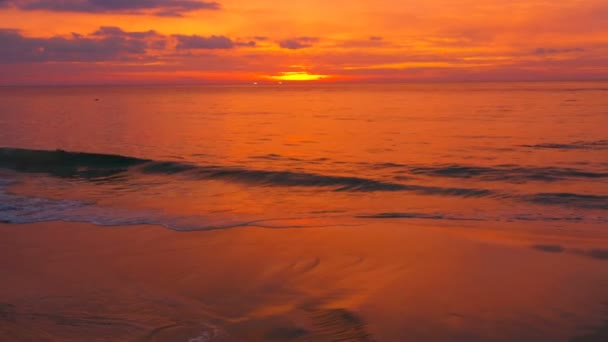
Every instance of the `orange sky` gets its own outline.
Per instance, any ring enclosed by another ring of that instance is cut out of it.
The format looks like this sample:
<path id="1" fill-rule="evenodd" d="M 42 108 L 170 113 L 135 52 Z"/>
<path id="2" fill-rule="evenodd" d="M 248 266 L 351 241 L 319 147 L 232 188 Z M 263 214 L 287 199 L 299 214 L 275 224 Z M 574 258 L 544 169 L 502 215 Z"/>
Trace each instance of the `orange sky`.
<path id="1" fill-rule="evenodd" d="M 427 0 L 423 1 L 403 0 L 320 0 L 294 1 L 258 0 L 139 0 L 0 0 L 0 84 L 195 82 L 288 82 L 296 80 L 350 81 L 487 80 L 542 80 L 607 79 L 608 74 L 608 0 Z"/>

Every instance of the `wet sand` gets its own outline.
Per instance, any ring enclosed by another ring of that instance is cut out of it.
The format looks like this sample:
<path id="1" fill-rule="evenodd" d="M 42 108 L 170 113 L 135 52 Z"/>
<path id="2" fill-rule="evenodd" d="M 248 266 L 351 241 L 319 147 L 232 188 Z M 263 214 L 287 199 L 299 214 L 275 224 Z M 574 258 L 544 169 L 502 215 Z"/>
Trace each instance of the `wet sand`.
<path id="1" fill-rule="evenodd" d="M 274 229 L 242 228 L 202 232 L 180 233 L 153 226 L 109 228 L 77 223 L 51 223 L 20 225 L 0 225 L 0 333 L 6 341 L 427 341 L 608 341 L 608 256 L 604 254 L 605 240 L 581 239 L 568 246 L 558 239 L 541 239 L 525 234 L 493 233 L 449 227 L 441 228 L 395 220 L 348 228 Z"/>

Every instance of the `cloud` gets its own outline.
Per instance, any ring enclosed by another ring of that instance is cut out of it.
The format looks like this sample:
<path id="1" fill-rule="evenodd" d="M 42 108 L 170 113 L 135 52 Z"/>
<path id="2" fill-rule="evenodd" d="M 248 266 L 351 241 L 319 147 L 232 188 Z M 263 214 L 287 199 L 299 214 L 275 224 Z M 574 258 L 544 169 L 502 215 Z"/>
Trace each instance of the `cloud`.
<path id="1" fill-rule="evenodd" d="M 244 47 L 256 47 L 257 45 L 258 44 L 254 41 L 244 41 L 242 42 L 235 42 L 236 47 L 237 46 Z"/>
<path id="2" fill-rule="evenodd" d="M 579 47 L 575 48 L 536 48 L 533 52 L 534 54 L 541 55 L 566 54 L 565 53 L 585 52 L 583 51 L 586 51 L 582 48 L 577 48 Z"/>
<path id="3" fill-rule="evenodd" d="M 291 38 L 279 41 L 279 45 L 281 48 L 294 50 L 312 47 L 314 44 L 319 42 L 319 38 L 313 37 L 298 37 L 296 38 Z"/>
<path id="4" fill-rule="evenodd" d="M 207 37 L 195 35 L 177 35 L 169 36 L 160 34 L 154 30 L 144 31 L 126 31 L 119 27 L 111 26 L 102 26 L 95 31 L 86 35 L 74 33 L 68 36 L 36 37 L 24 36 L 19 30 L 11 29 L 0 29 L 0 59 L 0 63 L 75 62 L 126 61 L 157 61 L 165 57 L 175 57 L 174 50 L 216 50 L 231 49 L 239 47 L 250 48 L 256 47 L 257 43 L 250 39 L 234 40 L 225 36 L 215 35 Z"/>
<path id="5" fill-rule="evenodd" d="M 217 49 L 230 49 L 234 48 L 237 44 L 229 38 L 224 36 L 215 36 L 215 35 L 207 37 L 195 35 L 174 35 L 178 42 L 177 47 L 178 50 L 187 49 L 206 49 L 210 50 Z"/>
<path id="6" fill-rule="evenodd" d="M 152 37 L 163 37 L 159 34 L 153 30 L 138 32 L 127 32 L 118 27 L 110 26 L 101 26 L 98 30 L 92 33 L 93 36 L 122 36 L 137 39 L 142 39 Z"/>
<path id="7" fill-rule="evenodd" d="M 377 36 L 371 36 L 366 39 L 356 39 L 350 40 L 338 41 L 335 46 L 343 48 L 374 48 L 385 47 L 391 45 L 386 41 L 385 41 L 383 37 Z"/>
<path id="8" fill-rule="evenodd" d="M 0 0 L 0 7 L 14 7 L 23 10 L 42 10 L 63 12 L 104 13 L 150 14 L 160 16 L 180 16 L 185 13 L 200 10 L 217 10 L 221 8 L 217 2 L 197 0 L 134 0 L 130 1 L 126 0 Z"/>
<path id="9" fill-rule="evenodd" d="M 146 58 L 148 50 L 160 49 L 164 48 L 164 38 L 153 31 L 143 32 L 127 32 L 115 27 L 102 27 L 98 31 L 86 36 L 74 33 L 69 37 L 56 36 L 48 38 L 27 37 L 22 35 L 18 30 L 6 29 L 0 29 L 0 46 L 4 46 L 0 51 L 0 63 L 43 62 L 92 62 L 118 60 L 132 60 Z"/>

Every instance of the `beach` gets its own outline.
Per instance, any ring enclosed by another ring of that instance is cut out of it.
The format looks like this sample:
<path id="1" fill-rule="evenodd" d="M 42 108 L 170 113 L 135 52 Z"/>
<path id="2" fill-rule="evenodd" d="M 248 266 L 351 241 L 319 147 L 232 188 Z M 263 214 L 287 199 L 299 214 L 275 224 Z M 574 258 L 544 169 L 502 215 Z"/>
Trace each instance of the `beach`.
<path id="1" fill-rule="evenodd" d="M 233 341 L 256 340 L 279 341 L 400 341 L 604 341 L 606 337 L 608 260 L 575 253 L 546 251 L 536 248 L 534 236 L 514 236 L 498 232 L 488 235 L 472 229 L 465 234 L 450 232 L 451 228 L 395 222 L 355 228 L 263 229 L 250 227 L 200 232 L 178 233 L 161 227 L 141 226 L 108 228 L 79 223 L 52 222 L 37 224 L 0 226 L 0 268 L 4 271 L 0 288 L 0 330 L 7 341 L 81 341 L 91 336 L 100 341 Z M 592 248 L 597 241 L 580 239 L 573 249 Z"/>

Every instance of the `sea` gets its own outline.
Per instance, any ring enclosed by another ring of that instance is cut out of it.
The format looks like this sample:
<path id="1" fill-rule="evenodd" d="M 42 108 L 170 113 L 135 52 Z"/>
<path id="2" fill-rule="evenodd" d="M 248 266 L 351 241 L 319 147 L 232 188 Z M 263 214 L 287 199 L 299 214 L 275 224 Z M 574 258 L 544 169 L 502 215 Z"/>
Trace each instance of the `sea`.
<path id="1" fill-rule="evenodd" d="M 553 234 L 591 235 L 608 227 L 608 83 L 596 82 L 317 84 L 214 86 L 25 86 L 0 88 L 0 221 L 11 224 L 57 221 L 82 222 L 117 228 L 133 225 L 159 225 L 175 231 L 197 231 L 249 226 L 273 229 L 340 227 L 367 227 L 380 220 L 455 228 L 538 230 Z"/>

